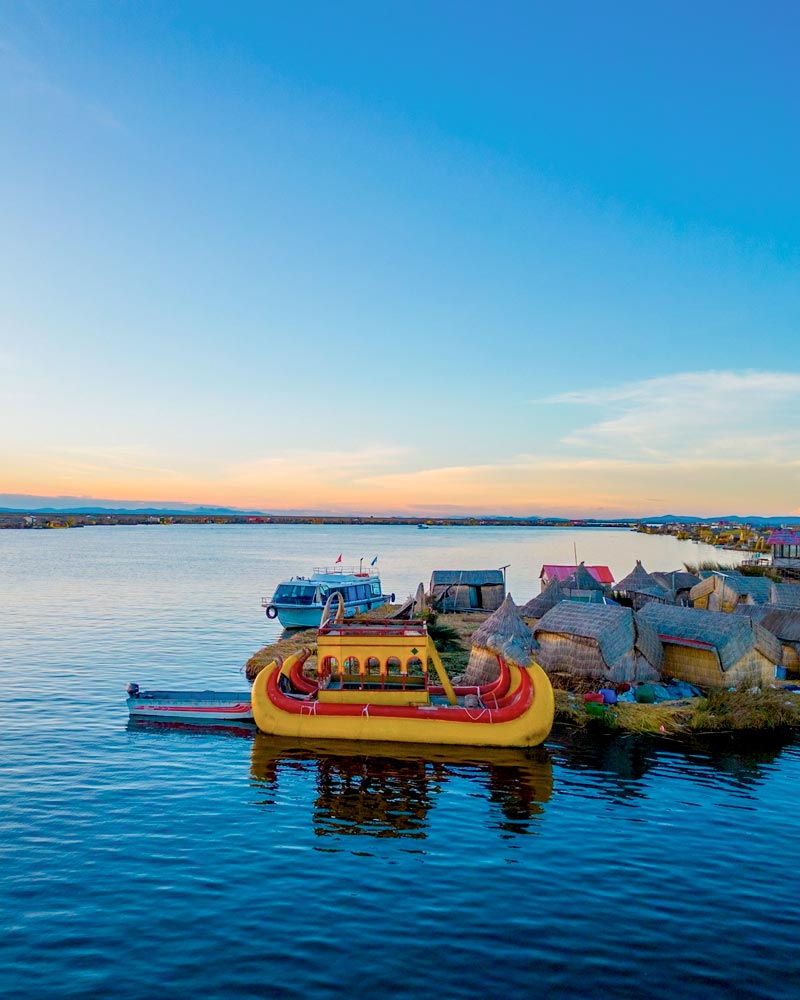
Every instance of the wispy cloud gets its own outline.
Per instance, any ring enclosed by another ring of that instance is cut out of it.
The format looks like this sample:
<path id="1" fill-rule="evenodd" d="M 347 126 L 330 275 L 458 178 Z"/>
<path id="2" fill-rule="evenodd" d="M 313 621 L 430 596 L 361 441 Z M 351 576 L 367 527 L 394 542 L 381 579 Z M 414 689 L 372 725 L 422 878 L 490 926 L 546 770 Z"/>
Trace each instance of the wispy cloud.
<path id="1" fill-rule="evenodd" d="M 267 509 L 329 509 L 369 511 L 446 511 L 618 516 L 651 513 L 750 513 L 785 514 L 797 509 L 800 481 L 800 375 L 791 373 L 710 371 L 688 373 L 553 397 L 548 404 L 564 409 L 562 423 L 573 424 L 554 454 L 549 445 L 521 454 L 502 454 L 473 463 L 425 464 L 424 450 L 404 445 L 378 444 L 303 448 L 287 448 L 240 460 L 182 455 L 166 458 L 156 450 L 119 444 L 26 450 L 15 459 L 20 492 L 44 492 L 44 479 L 66 491 L 100 490 L 107 496 L 160 495 Z M 586 420 L 586 409 L 596 411 L 595 421 Z"/>
<path id="2" fill-rule="evenodd" d="M 225 471 L 226 478 L 238 481 L 249 480 L 262 480 L 268 476 L 291 475 L 302 480 L 317 479 L 338 482 L 344 481 L 349 483 L 369 477 L 371 471 L 396 469 L 409 459 L 412 449 L 400 446 L 369 446 L 349 449 L 340 447 L 324 448 L 301 448 L 285 449 L 272 454 L 230 465 Z M 335 436 L 335 428 L 331 428 L 331 436 Z"/>
<path id="3" fill-rule="evenodd" d="M 578 427 L 565 435 L 562 443 L 575 453 L 615 456 L 643 461 L 706 460 L 789 460 L 800 447 L 800 372 L 711 370 L 703 372 L 691 372 L 556 395 L 545 400 L 548 404 L 597 410 L 597 420 Z"/>
<path id="4" fill-rule="evenodd" d="M 178 471 L 159 462 L 147 449 L 131 446 L 95 446 L 65 445 L 50 449 L 50 460 L 53 473 L 90 478 L 96 475 L 117 475 L 123 474 L 128 478 L 142 476 L 167 478 L 178 476 Z"/>

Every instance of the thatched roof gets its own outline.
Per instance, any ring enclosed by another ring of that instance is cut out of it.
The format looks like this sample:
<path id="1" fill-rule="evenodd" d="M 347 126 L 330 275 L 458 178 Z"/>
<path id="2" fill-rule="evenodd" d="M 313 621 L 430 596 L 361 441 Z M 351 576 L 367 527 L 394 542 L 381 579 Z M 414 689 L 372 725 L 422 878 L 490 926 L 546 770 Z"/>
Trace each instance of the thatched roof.
<path id="1" fill-rule="evenodd" d="M 765 605 L 738 605 L 734 613 L 746 616 L 768 630 L 781 641 L 787 643 L 800 643 L 800 609 L 782 607 L 771 604 Z"/>
<path id="2" fill-rule="evenodd" d="M 630 609 L 621 606 L 572 602 L 566 601 L 555 606 L 545 614 L 533 629 L 534 639 L 545 633 L 551 633 L 594 640 L 598 646 L 604 661 L 611 667 L 635 649 L 651 664 L 659 670 L 663 661 L 663 650 L 655 630 Z"/>
<path id="3" fill-rule="evenodd" d="M 562 584 L 564 591 L 583 591 L 596 590 L 604 593 L 604 587 L 588 570 L 582 561 Z"/>
<path id="4" fill-rule="evenodd" d="M 791 608 L 800 609 L 800 584 L 792 583 L 773 583 L 771 589 L 770 598 L 769 603 L 784 608 Z"/>
<path id="5" fill-rule="evenodd" d="M 731 614 L 649 602 L 639 613 L 639 617 L 647 622 L 655 629 L 662 641 L 700 649 L 704 648 L 717 651 L 722 671 L 726 671 L 735 665 L 754 647 L 775 664 L 780 664 L 782 656 L 780 644 L 773 634 L 744 614 Z"/>
<path id="6" fill-rule="evenodd" d="M 539 619 L 551 608 L 566 598 L 557 577 L 553 577 L 543 591 L 537 595 L 519 609 L 523 617 Z"/>
<path id="7" fill-rule="evenodd" d="M 690 596 L 694 601 L 713 593 L 722 585 L 726 587 L 738 597 L 750 597 L 755 604 L 764 604 L 769 602 L 772 581 L 765 577 L 756 576 L 751 577 L 732 572 L 715 571 L 691 589 Z"/>
<path id="8" fill-rule="evenodd" d="M 700 582 L 700 577 L 694 574 L 681 570 L 666 572 L 653 572 L 649 575 L 663 586 L 675 599 L 680 591 L 688 591 Z"/>
<path id="9" fill-rule="evenodd" d="M 497 610 L 473 634 L 471 642 L 472 646 L 491 650 L 519 664 L 528 664 L 538 646 L 533 634 L 524 621 L 517 606 L 509 593 Z"/>
<path id="10" fill-rule="evenodd" d="M 617 594 L 635 594 L 666 602 L 670 601 L 670 592 L 659 582 L 646 572 L 640 560 L 637 560 L 633 571 L 627 576 L 612 587 L 612 593 Z"/>
<path id="11" fill-rule="evenodd" d="M 504 582 L 502 570 L 434 570 L 431 576 L 430 585 L 431 589 L 436 586 L 476 586 L 497 585 L 502 586 Z"/>
<path id="12" fill-rule="evenodd" d="M 736 593 L 742 596 L 750 596 L 756 604 L 765 604 L 769 602 L 771 593 L 772 582 L 769 578 L 760 576 L 745 576 L 733 573 L 726 582 Z"/>

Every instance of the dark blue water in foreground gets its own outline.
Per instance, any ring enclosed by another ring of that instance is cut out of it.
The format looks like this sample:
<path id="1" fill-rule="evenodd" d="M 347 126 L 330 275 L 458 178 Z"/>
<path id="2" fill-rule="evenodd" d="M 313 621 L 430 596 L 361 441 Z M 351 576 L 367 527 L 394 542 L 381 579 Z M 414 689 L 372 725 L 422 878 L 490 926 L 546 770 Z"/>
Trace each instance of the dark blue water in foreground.
<path id="1" fill-rule="evenodd" d="M 414 532 L 410 529 L 179 527 L 0 533 L 0 993 L 6 997 L 274 996 L 279 997 L 797 997 L 800 884 L 795 865 L 799 836 L 800 747 L 796 741 L 747 749 L 727 741 L 688 749 L 676 743 L 558 733 L 535 753 L 402 750 L 360 745 L 297 746 L 240 730 L 202 731 L 127 725 L 124 684 L 237 687 L 244 659 L 271 636 L 257 602 L 288 569 L 299 571 L 343 550 L 370 557 L 380 548 L 387 587 L 403 594 L 433 569 L 516 563 L 510 578 L 519 600 L 533 595 L 540 561 L 568 561 L 571 537 L 513 529 Z M 584 558 L 629 570 L 631 538 L 649 570 L 676 568 L 678 551 L 649 547 L 660 540 L 617 532 L 579 534 Z"/>

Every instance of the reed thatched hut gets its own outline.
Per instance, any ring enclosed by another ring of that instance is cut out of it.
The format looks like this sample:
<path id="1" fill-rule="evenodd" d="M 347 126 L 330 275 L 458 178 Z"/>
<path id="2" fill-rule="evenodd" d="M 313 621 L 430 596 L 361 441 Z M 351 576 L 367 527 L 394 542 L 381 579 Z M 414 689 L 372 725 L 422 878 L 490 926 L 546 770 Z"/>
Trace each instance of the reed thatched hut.
<path id="1" fill-rule="evenodd" d="M 622 682 L 660 679 L 663 654 L 658 637 L 652 627 L 629 608 L 612 605 L 586 604 L 562 602 L 547 612 L 533 629 L 533 635 L 540 647 L 536 655 L 537 662 L 549 673 L 564 673 L 576 678 Z"/>
<path id="2" fill-rule="evenodd" d="M 690 590 L 701 581 L 701 577 L 684 570 L 676 570 L 667 572 L 652 572 L 650 575 L 668 591 L 672 598 L 672 603 L 687 606 L 691 606 Z"/>
<path id="3" fill-rule="evenodd" d="M 460 611 L 479 610 L 496 611 L 501 605 L 505 597 L 505 582 L 502 570 L 433 570 L 430 582 L 430 594 L 433 605 L 438 611 Z"/>
<path id="4" fill-rule="evenodd" d="M 633 571 L 612 587 L 612 597 L 621 604 L 630 607 L 634 610 L 638 610 L 650 601 L 656 601 L 662 603 L 673 603 L 670 592 L 659 582 L 646 572 L 640 560 L 637 560 Z"/>
<path id="5" fill-rule="evenodd" d="M 781 644 L 782 664 L 793 675 L 800 672 L 800 608 L 789 608 L 771 604 L 757 606 L 740 604 L 733 613 L 745 615 L 773 634 Z"/>
<path id="6" fill-rule="evenodd" d="M 732 612 L 735 607 L 740 604 L 761 605 L 769 602 L 772 581 L 765 577 L 757 576 L 746 576 L 733 572 L 714 571 L 691 589 L 690 594 L 694 607 L 711 611 Z"/>
<path id="7" fill-rule="evenodd" d="M 530 600 L 520 608 L 520 613 L 525 620 L 534 624 L 548 611 L 566 598 L 557 577 L 553 577 L 541 593 Z"/>
<path id="8" fill-rule="evenodd" d="M 606 595 L 606 588 L 587 568 L 584 563 L 580 563 L 575 569 L 560 585 L 566 599 L 587 603 L 603 603 Z"/>
<path id="9" fill-rule="evenodd" d="M 531 631 L 523 620 L 518 608 L 509 593 L 495 613 L 490 616 L 472 636 L 470 658 L 461 683 L 469 685 L 485 684 L 499 677 L 498 655 L 503 656 L 506 660 L 527 667 L 539 648 Z"/>
<path id="10" fill-rule="evenodd" d="M 773 634 L 744 614 L 733 614 L 651 603 L 638 612 L 640 619 L 647 622 L 655 629 L 664 647 L 664 675 L 705 687 L 731 686 L 746 682 L 764 684 L 775 678 L 775 667 L 781 664 L 782 656 L 781 645 Z"/>

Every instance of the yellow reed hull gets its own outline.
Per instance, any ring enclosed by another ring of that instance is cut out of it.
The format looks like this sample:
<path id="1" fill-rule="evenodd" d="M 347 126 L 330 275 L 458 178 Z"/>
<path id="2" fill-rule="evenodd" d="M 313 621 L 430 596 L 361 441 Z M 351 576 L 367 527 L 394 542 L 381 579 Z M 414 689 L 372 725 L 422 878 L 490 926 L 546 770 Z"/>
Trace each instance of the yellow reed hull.
<path id="1" fill-rule="evenodd" d="M 348 717 L 289 713 L 276 706 L 269 697 L 267 688 L 270 675 L 279 667 L 273 662 L 260 672 L 253 683 L 251 698 L 254 719 L 259 729 L 266 734 L 286 737 L 470 746 L 505 747 L 530 747 L 542 743 L 550 733 L 554 715 L 554 698 L 551 684 L 543 670 L 535 663 L 526 669 L 531 679 L 533 696 L 530 708 L 517 718 L 502 722 L 466 722 L 435 718 L 400 718 L 373 716 L 366 714 Z"/>

